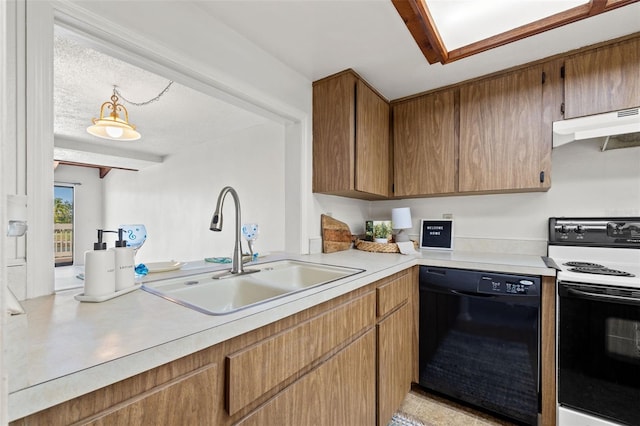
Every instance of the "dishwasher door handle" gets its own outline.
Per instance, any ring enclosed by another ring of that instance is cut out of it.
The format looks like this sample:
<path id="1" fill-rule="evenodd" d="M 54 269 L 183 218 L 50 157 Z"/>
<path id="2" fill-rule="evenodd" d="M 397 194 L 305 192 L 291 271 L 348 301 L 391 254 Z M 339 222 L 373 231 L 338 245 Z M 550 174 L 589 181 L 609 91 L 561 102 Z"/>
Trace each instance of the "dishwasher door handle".
<path id="1" fill-rule="evenodd" d="M 485 299 L 490 298 L 494 298 L 498 295 L 480 293 L 467 291 L 463 291 L 451 289 L 449 289 L 449 292 L 460 296 L 473 297 Z"/>

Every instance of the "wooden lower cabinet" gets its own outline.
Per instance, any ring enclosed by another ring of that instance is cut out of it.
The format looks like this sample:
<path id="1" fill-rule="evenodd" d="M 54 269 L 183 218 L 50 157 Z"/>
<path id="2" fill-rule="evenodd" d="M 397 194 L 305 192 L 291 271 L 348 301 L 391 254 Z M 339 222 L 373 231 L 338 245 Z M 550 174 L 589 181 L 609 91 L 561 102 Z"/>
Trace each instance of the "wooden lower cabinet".
<path id="1" fill-rule="evenodd" d="M 292 385 L 239 423 L 244 426 L 253 425 L 259 426 L 268 425 L 316 425 L 320 426 L 365 425 L 375 425 L 376 384 L 375 351 L 375 330 L 371 329 L 332 358 Z"/>
<path id="2" fill-rule="evenodd" d="M 376 325 L 378 358 L 377 367 L 378 398 L 377 405 L 377 425 L 386 426 L 410 390 L 412 381 L 417 372 L 417 359 L 418 353 L 416 327 L 418 316 L 417 306 L 413 302 L 418 295 L 417 274 L 417 267 L 392 276 L 376 287 L 378 320 Z"/>
<path id="3" fill-rule="evenodd" d="M 383 426 L 387 425 L 395 411 L 399 408 L 411 388 L 413 373 L 413 361 L 415 354 L 415 349 L 412 344 L 413 311 L 411 303 L 405 303 L 402 307 L 377 324 L 378 350 L 378 388 L 379 400 L 377 405 L 378 411 L 378 425 Z"/>
<path id="4" fill-rule="evenodd" d="M 411 377 L 417 370 L 415 307 L 412 299 L 417 290 L 417 275 L 414 267 L 275 322 L 113 384 L 12 422 L 12 426 L 41 425 L 211 425 L 222 426 L 239 424 L 274 425 L 367 425 L 384 424 L 399 406 L 409 389 Z"/>
<path id="5" fill-rule="evenodd" d="M 82 423 L 95 426 L 106 425 L 145 425 L 212 424 L 215 414 L 215 407 L 216 396 L 213 391 L 217 380 L 217 364 L 213 364 L 197 370 L 177 380 L 158 387 L 104 411 L 94 418 L 86 419 Z"/>

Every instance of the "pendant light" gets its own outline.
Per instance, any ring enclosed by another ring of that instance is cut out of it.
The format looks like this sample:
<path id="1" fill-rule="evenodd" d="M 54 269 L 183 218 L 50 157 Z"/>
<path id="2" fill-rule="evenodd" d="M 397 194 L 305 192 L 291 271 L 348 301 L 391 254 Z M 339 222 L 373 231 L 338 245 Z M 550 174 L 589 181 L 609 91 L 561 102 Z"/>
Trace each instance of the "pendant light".
<path id="1" fill-rule="evenodd" d="M 116 93 L 115 87 L 110 101 L 103 103 L 100 109 L 100 118 L 91 120 L 95 124 L 87 128 L 87 132 L 93 135 L 101 138 L 113 140 L 130 141 L 141 139 L 140 133 L 135 130 L 136 128 L 134 125 L 129 123 L 128 111 L 123 105 L 119 103 L 119 99 Z M 112 110 L 105 117 L 106 109 Z M 119 113 L 123 115 L 124 119 L 120 118 Z"/>

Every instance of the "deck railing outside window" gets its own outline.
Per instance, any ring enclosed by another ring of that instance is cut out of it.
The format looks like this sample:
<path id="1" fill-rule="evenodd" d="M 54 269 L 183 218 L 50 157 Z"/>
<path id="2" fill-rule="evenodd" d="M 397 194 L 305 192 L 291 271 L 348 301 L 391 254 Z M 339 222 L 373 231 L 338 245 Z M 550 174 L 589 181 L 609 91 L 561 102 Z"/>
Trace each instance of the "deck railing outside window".
<path id="1" fill-rule="evenodd" d="M 56 265 L 63 264 L 71 264 L 73 261 L 73 224 L 54 223 L 54 245 L 55 261 Z"/>

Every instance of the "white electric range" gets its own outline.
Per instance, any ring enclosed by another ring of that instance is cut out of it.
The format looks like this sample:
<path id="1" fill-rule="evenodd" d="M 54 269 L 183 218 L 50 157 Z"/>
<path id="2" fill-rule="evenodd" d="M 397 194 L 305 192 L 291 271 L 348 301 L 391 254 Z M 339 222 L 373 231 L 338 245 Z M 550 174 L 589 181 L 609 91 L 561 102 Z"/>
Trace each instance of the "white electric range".
<path id="1" fill-rule="evenodd" d="M 558 300 L 557 346 L 558 424 L 562 426 L 584 425 L 595 426 L 640 425 L 640 217 L 622 218 L 550 218 L 548 255 L 557 266 Z"/>

